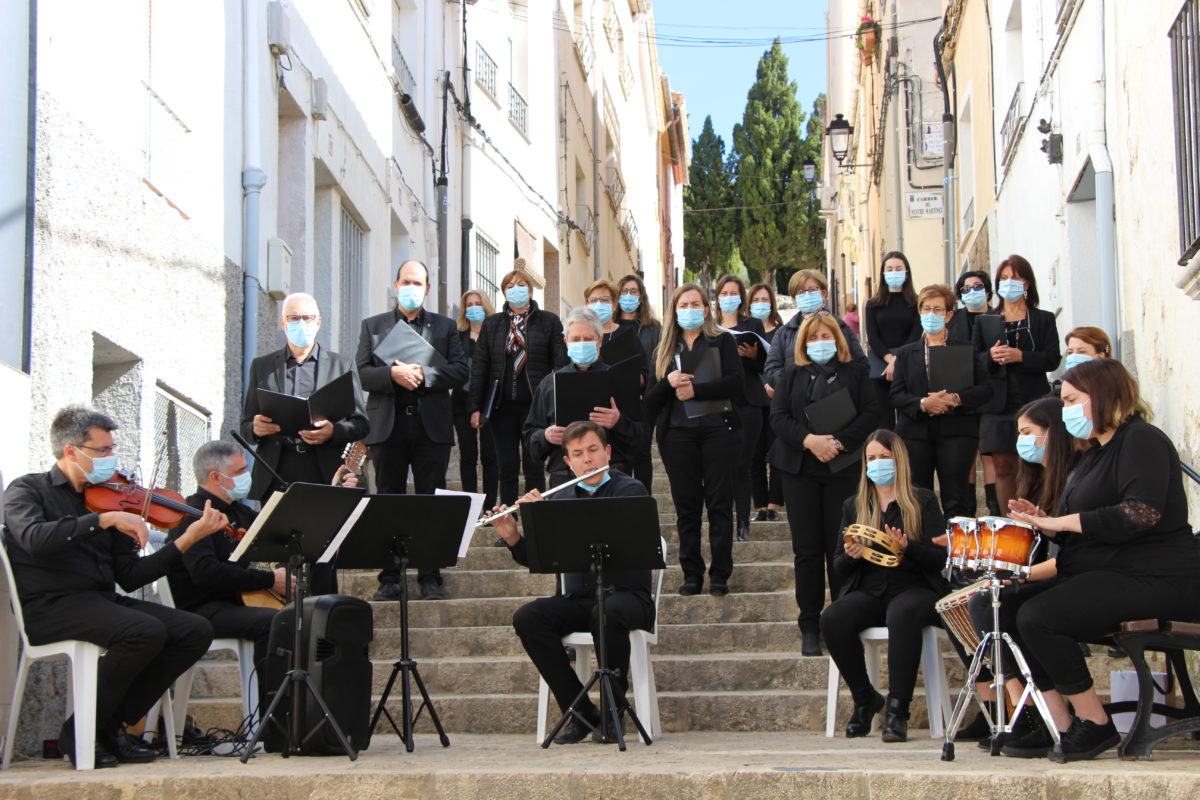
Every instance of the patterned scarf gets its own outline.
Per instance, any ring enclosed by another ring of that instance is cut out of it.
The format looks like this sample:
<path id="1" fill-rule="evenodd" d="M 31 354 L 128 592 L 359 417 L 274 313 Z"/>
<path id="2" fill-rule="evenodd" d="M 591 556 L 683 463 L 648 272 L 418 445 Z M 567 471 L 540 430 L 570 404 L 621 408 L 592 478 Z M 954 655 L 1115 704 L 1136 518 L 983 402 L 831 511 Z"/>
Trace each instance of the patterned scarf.
<path id="1" fill-rule="evenodd" d="M 527 357 L 526 344 L 526 323 L 529 315 L 527 310 L 524 314 L 515 314 L 510 311 L 510 329 L 507 340 L 506 349 L 507 354 L 513 359 L 513 369 L 514 375 L 519 374 L 523 368 Z"/>

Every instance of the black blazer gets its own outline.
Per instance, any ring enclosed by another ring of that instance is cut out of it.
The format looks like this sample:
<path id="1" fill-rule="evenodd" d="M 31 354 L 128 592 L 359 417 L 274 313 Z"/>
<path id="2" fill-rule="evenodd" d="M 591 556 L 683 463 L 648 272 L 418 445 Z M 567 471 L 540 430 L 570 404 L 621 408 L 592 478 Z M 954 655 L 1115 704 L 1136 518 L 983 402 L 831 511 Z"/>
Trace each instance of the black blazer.
<path id="1" fill-rule="evenodd" d="M 1023 361 L 1017 364 L 1005 365 L 997 364 L 991 357 L 989 351 L 996 341 L 983 341 L 982 316 L 1003 318 L 1000 311 L 988 312 L 976 318 L 973 333 L 973 344 L 986 365 L 993 390 L 993 397 L 980 409 L 984 413 L 999 413 L 1017 410 L 1008 403 L 1007 376 L 1009 371 L 1015 372 L 1023 403 L 1027 403 L 1051 393 L 1047 374 L 1057 369 L 1061 361 L 1061 344 L 1054 314 L 1046 310 L 1028 307 L 1028 320 L 1033 349 L 1023 351 Z"/>
<path id="2" fill-rule="evenodd" d="M 901 563 L 892 569 L 903 570 L 917 574 L 940 598 L 951 590 L 941 573 L 946 557 L 946 547 L 932 543 L 932 538 L 945 534 L 945 520 L 940 504 L 934 492 L 915 486 L 913 490 L 921 512 L 921 540 L 908 542 Z M 864 569 L 886 569 L 849 556 L 839 542 L 837 553 L 831 566 L 831 571 L 843 579 L 839 598 L 857 589 L 861 582 Z M 848 498 L 843 505 L 839 536 L 848 526 L 856 521 L 857 492 Z M 898 503 L 894 503 L 883 513 L 883 523 L 901 529 L 901 512 Z"/>
<path id="3" fill-rule="evenodd" d="M 729 430 L 738 427 L 737 412 L 743 401 L 743 372 L 735 341 L 730 334 L 722 332 L 714 339 L 710 340 L 709 346 L 718 348 L 720 353 L 722 377 L 716 381 L 694 384 L 695 400 L 726 399 L 731 399 L 733 410 L 722 415 Z M 655 421 L 655 439 L 661 444 L 670 426 L 671 409 L 676 398 L 674 389 L 665 375 L 649 385 L 644 395 L 647 419 Z"/>
<path id="4" fill-rule="evenodd" d="M 252 363 L 244 405 L 241 432 L 246 439 L 258 444 L 249 499 L 262 500 L 273 479 L 270 473 L 261 463 L 277 468 L 286 437 L 281 434 L 274 434 L 260 439 L 253 434 L 253 418 L 260 413 L 255 389 L 260 388 L 285 394 L 285 367 L 289 351 L 286 347 L 255 359 Z M 334 421 L 334 431 L 330 440 L 315 448 L 324 481 L 331 481 L 338 468 L 343 462 L 342 453 L 346 444 L 361 440 L 368 434 L 369 426 L 362 400 L 362 391 L 358 375 L 347 360 L 329 349 L 322 347 L 318 349 L 316 385 L 318 389 L 347 372 L 351 372 L 354 386 L 355 412 L 343 420 Z"/>
<path id="5" fill-rule="evenodd" d="M 469 368 L 454 319 L 423 309 L 424 323 L 420 330 L 422 335 L 448 362 L 440 367 L 424 366 L 425 384 L 415 390 L 421 421 L 427 436 L 435 443 L 453 444 L 453 424 L 450 391 L 462 386 L 468 378 Z M 394 424 L 396 383 L 391 379 L 390 365 L 384 364 L 373 352 L 397 323 L 395 310 L 390 310 L 363 320 L 355 363 L 363 386 L 368 392 L 366 410 L 370 424 L 370 433 L 365 443 L 369 445 L 387 441 Z"/>
<path id="6" fill-rule="evenodd" d="M 992 388 L 988 381 L 986 368 L 979 358 L 974 358 L 974 384 L 957 392 L 963 405 L 938 416 L 933 416 L 920 409 L 920 401 L 931 391 L 925 363 L 925 343 L 923 338 L 902 347 L 897 351 L 890 393 L 891 403 L 900 413 L 895 431 L 902 439 L 927 440 L 932 427 L 939 435 L 979 437 L 979 409 L 992 396 Z M 970 342 L 948 336 L 946 346 L 970 346 Z"/>
<path id="7" fill-rule="evenodd" d="M 482 325 L 471 362 L 469 387 L 467 401 L 467 412 L 483 411 L 492 386 L 503 381 L 508 357 L 506 348 L 511 322 L 507 303 L 502 310 L 486 318 Z M 534 393 L 543 379 L 556 369 L 568 363 L 561 321 L 557 315 L 540 309 L 535 301 L 530 300 L 531 309 L 526 324 L 526 360 L 523 372 L 529 382 L 530 394 Z M 503 386 L 497 393 L 497 407 L 511 394 Z"/>
<path id="8" fill-rule="evenodd" d="M 793 364 L 785 369 L 778 380 L 772 401 L 770 419 L 776 438 L 768 454 L 768 462 L 779 469 L 795 474 L 803 472 L 829 474 L 829 467 L 804 448 L 804 439 L 810 432 L 806 412 L 809 383 L 822 379 L 815 370 L 808 365 L 800 366 Z M 878 395 L 870 382 L 867 365 L 858 361 L 837 363 L 831 390 L 846 388 L 857 412 L 855 419 L 844 429 L 834 434 L 848 452 L 854 452 L 862 446 L 865 440 L 878 426 L 880 408 Z M 851 475 L 854 468 L 844 467 L 838 475 Z"/>

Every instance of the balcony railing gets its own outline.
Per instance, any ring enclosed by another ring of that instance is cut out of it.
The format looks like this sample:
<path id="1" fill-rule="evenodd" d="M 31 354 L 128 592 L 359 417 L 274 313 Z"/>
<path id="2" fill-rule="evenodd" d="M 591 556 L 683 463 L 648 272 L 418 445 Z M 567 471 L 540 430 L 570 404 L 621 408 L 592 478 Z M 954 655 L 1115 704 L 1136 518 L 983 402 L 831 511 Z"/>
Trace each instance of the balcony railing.
<path id="1" fill-rule="evenodd" d="M 625 209 L 622 214 L 620 225 L 621 233 L 630 249 L 635 252 L 638 250 L 638 231 L 636 223 L 632 214 L 628 209 Z"/>
<path id="2" fill-rule="evenodd" d="M 586 23 L 579 23 L 573 35 L 573 42 L 575 51 L 585 75 L 589 75 L 595 59 L 595 53 L 592 35 L 590 28 Z"/>
<path id="3" fill-rule="evenodd" d="M 392 63 L 396 83 L 400 90 L 411 97 L 415 97 L 415 78 L 402 53 L 397 40 L 393 37 L 391 41 L 392 47 Z"/>
<path id="4" fill-rule="evenodd" d="M 962 234 L 964 237 L 973 229 L 975 222 L 974 198 L 972 197 L 967 204 L 962 217 Z"/>
<path id="5" fill-rule="evenodd" d="M 610 163 L 606 169 L 606 175 L 605 188 L 609 198 L 612 203 L 615 210 L 620 209 L 626 190 L 624 182 L 619 170 L 616 165 Z"/>
<path id="6" fill-rule="evenodd" d="M 475 79 L 476 83 L 487 92 L 493 99 L 497 99 L 497 65 L 481 44 L 477 43 L 476 52 Z"/>
<path id="7" fill-rule="evenodd" d="M 620 83 L 625 99 L 628 99 L 633 89 L 634 79 L 634 72 L 630 61 L 627 56 L 624 61 L 620 77 Z"/>
<path id="8" fill-rule="evenodd" d="M 508 87 L 509 91 L 509 118 L 513 125 L 521 132 L 523 136 L 528 136 L 528 108 L 527 103 L 515 86 L 510 83 Z"/>
<path id="9" fill-rule="evenodd" d="M 596 233 L 596 220 L 595 215 L 590 207 L 585 203 L 577 203 L 576 221 L 581 240 L 586 251 L 590 253 L 592 249 L 594 237 Z"/>
<path id="10" fill-rule="evenodd" d="M 1021 115 L 1021 98 L 1023 82 L 1019 82 L 1016 87 L 1001 128 L 1001 141 L 1002 165 L 1008 165 L 1015 151 L 1015 145 L 1017 137 L 1017 133 L 1024 118 Z"/>

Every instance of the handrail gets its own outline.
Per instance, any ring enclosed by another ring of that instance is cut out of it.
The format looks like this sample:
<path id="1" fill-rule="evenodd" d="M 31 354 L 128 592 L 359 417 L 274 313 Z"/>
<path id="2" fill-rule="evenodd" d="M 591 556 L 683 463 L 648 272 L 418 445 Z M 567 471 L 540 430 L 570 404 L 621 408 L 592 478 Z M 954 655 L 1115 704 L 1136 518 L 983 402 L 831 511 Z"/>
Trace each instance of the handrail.
<path id="1" fill-rule="evenodd" d="M 1181 467 L 1184 473 L 1195 482 L 1200 483 L 1200 472 L 1185 463 L 1181 462 Z"/>

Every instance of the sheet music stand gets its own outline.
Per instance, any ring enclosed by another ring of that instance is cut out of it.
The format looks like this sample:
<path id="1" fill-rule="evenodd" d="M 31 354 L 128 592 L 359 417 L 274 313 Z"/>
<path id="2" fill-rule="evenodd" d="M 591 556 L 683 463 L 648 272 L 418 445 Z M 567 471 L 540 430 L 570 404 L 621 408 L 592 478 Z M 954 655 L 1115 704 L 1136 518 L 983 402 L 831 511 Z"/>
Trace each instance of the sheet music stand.
<path id="1" fill-rule="evenodd" d="M 306 631 L 303 624 L 303 601 L 307 586 L 306 565 L 316 561 L 365 493 L 365 489 L 319 484 L 293 483 L 277 502 L 270 501 L 252 527 L 256 537 L 238 560 L 263 561 L 286 561 L 289 583 L 294 577 L 296 589 L 290 599 L 296 609 L 291 664 L 240 760 L 246 764 L 270 724 L 281 725 L 271 716 L 285 697 L 290 698 L 292 705 L 289 721 L 284 731 L 283 757 L 301 753 L 304 743 L 325 725 L 329 725 L 349 758 L 355 761 L 357 754 L 337 722 L 306 668 L 304 661 Z M 301 728 L 302 697 L 305 691 L 309 692 L 322 710 L 322 720 L 306 733 Z"/>
<path id="2" fill-rule="evenodd" d="M 614 683 L 616 676 L 607 661 L 605 610 L 605 570 L 629 571 L 663 569 L 665 565 L 659 529 L 657 502 L 650 496 L 582 498 L 521 504 L 521 513 L 530 571 L 535 573 L 592 572 L 595 583 L 599 637 L 595 637 L 597 669 L 541 744 L 547 749 L 571 716 L 575 716 L 590 725 L 575 709 L 597 682 L 601 694 L 599 731 L 606 732 L 611 719 L 620 751 L 626 750 L 621 716 L 627 713 L 646 745 L 653 744 L 649 734 L 628 703 L 618 708 Z"/>
<path id="3" fill-rule="evenodd" d="M 376 569 L 390 561 L 400 572 L 399 588 L 401 658 L 396 661 L 371 721 L 363 749 L 367 749 L 380 716 L 385 717 L 410 753 L 414 748 L 414 724 L 426 707 L 444 748 L 451 745 L 409 650 L 408 588 L 407 570 L 411 566 L 422 570 L 456 566 L 458 550 L 471 505 L 470 497 L 451 495 L 408 495 L 388 494 L 371 496 L 338 552 L 339 567 L 356 569 Z M 385 706 L 398 676 L 401 680 L 402 706 L 402 728 Z M 422 701 L 414 714 L 410 679 L 415 682 Z"/>

